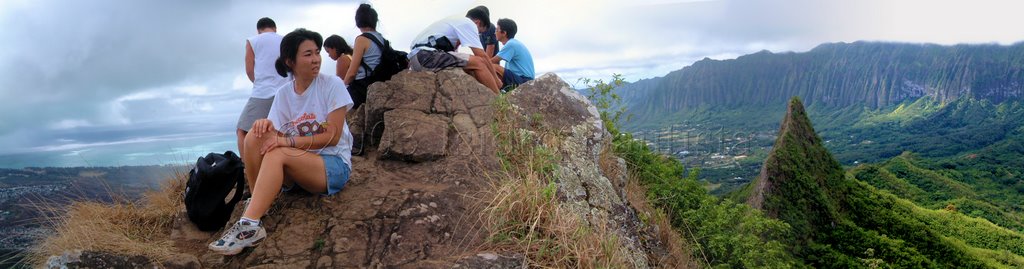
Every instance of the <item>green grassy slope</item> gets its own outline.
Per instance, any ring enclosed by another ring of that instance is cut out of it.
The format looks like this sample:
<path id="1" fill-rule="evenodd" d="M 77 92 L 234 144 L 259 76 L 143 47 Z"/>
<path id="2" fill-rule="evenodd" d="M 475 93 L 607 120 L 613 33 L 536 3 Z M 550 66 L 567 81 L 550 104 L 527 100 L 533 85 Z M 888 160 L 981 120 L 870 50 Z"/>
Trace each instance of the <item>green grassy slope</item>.
<path id="1" fill-rule="evenodd" d="M 747 188 L 745 197 L 748 204 L 764 209 L 767 215 L 782 220 L 791 226 L 794 233 L 793 239 L 788 241 L 792 253 L 809 265 L 822 268 L 853 268 L 868 267 L 873 264 L 902 268 L 1013 268 L 1022 266 L 1024 234 L 997 226 L 986 220 L 970 217 L 957 212 L 927 209 L 861 181 L 882 182 L 889 189 L 909 196 L 940 199 L 953 198 L 960 194 L 967 196 L 976 195 L 968 185 L 946 178 L 942 178 L 938 173 L 917 167 L 903 159 L 896 159 L 883 165 L 884 169 L 861 168 L 848 174 L 822 145 L 798 99 L 794 99 L 783 122 L 777 142 L 762 168 L 761 176 Z"/>

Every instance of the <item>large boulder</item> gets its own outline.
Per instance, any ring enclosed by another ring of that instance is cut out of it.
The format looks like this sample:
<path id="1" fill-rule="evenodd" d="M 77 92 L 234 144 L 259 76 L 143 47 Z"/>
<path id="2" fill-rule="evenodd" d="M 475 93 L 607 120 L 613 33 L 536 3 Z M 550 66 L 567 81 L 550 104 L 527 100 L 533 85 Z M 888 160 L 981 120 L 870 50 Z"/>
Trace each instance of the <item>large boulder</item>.
<path id="1" fill-rule="evenodd" d="M 362 130 L 368 134 L 369 145 L 379 145 L 380 158 L 419 162 L 436 160 L 447 155 L 494 154 L 494 147 L 484 147 L 492 136 L 484 127 L 483 133 L 480 129 L 494 120 L 494 108 L 491 106 L 496 95 L 462 70 L 450 69 L 435 73 L 404 71 L 394 76 L 390 81 L 377 83 L 370 86 L 366 105 L 363 106 L 362 122 L 350 122 L 353 130 Z"/>

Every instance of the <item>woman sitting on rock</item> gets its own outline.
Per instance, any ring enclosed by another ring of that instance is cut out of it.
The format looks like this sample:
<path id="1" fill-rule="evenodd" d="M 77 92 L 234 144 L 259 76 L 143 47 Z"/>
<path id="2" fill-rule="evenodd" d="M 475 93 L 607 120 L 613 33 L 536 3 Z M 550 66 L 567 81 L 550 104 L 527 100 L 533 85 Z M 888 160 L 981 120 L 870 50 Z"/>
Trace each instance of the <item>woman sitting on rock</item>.
<path id="1" fill-rule="evenodd" d="M 255 121 L 244 143 L 246 154 L 244 158 L 246 179 L 252 190 L 252 197 L 239 221 L 223 234 L 221 238 L 209 244 L 210 250 L 225 255 L 236 255 L 246 247 L 254 246 L 266 237 L 266 231 L 260 225 L 260 220 L 282 189 L 289 189 L 296 184 L 308 192 L 331 196 L 342 190 L 349 178 L 351 167 L 351 154 L 352 136 L 345 121 L 347 112 L 354 103 L 340 78 L 333 75 L 320 74 L 322 37 L 318 33 L 299 28 L 283 37 L 280 47 L 280 55 L 275 64 L 278 74 L 286 78 L 290 72 L 293 80 L 279 89 L 271 107 L 268 118 Z"/>

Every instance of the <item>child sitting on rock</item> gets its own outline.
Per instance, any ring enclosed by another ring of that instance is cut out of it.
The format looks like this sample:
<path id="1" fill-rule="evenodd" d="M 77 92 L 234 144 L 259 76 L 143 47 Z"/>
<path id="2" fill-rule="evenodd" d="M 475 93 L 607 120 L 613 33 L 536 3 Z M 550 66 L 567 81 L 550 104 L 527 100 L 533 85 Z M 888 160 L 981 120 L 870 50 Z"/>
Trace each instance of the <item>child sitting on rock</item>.
<path id="1" fill-rule="evenodd" d="M 533 60 L 529 50 L 519 40 L 515 39 L 517 32 L 517 24 L 511 19 L 505 18 L 498 20 L 496 33 L 498 40 L 505 46 L 498 54 L 490 59 L 495 66 L 494 67 L 504 86 L 503 90 L 507 90 L 534 79 L 535 75 Z M 498 65 L 503 59 L 506 63 L 504 68 Z"/>

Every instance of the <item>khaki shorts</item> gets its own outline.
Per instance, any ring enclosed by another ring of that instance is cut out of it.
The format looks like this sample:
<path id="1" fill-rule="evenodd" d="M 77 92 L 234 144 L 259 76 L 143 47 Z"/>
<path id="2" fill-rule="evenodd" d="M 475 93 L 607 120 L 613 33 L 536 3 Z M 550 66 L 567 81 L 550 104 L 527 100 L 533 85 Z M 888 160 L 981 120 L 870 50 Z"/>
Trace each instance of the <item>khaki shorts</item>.
<path id="1" fill-rule="evenodd" d="M 263 119 L 268 117 L 270 109 L 274 99 L 273 97 L 268 99 L 254 98 L 250 97 L 243 110 L 239 118 L 236 128 L 248 132 L 251 128 L 254 122 L 259 119 Z"/>

